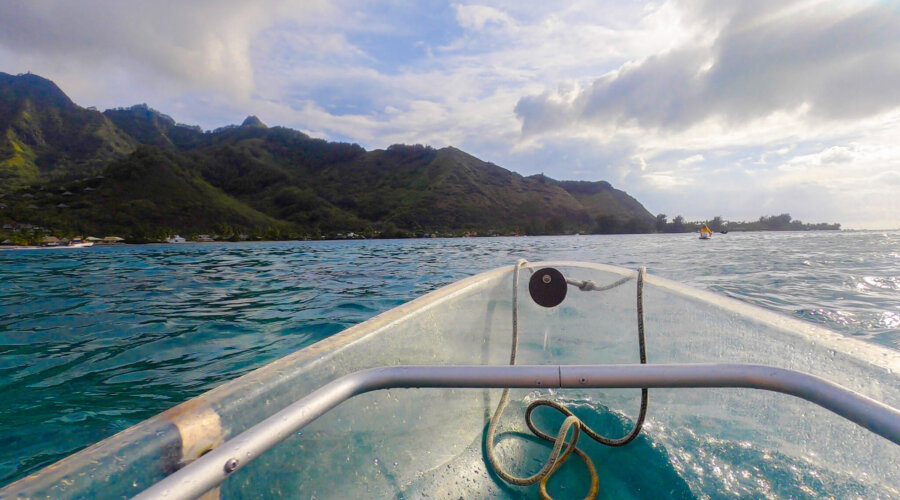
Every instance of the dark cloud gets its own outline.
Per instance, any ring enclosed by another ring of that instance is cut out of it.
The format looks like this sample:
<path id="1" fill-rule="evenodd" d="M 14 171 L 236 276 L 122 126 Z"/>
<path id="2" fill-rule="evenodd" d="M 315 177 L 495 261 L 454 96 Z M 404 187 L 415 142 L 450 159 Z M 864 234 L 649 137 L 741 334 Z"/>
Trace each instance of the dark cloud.
<path id="1" fill-rule="evenodd" d="M 679 130 L 714 116 L 734 125 L 778 112 L 804 109 L 812 119 L 854 119 L 874 115 L 900 106 L 900 11 L 887 3 L 857 4 L 842 3 L 813 5 L 795 2 L 686 3 L 685 22 L 701 30 L 710 28 L 715 35 L 711 43 L 692 43 L 623 67 L 594 81 L 573 98 L 561 99 L 554 91 L 522 98 L 515 109 L 526 134 L 555 130 L 573 124 L 636 124 L 645 128 Z"/>

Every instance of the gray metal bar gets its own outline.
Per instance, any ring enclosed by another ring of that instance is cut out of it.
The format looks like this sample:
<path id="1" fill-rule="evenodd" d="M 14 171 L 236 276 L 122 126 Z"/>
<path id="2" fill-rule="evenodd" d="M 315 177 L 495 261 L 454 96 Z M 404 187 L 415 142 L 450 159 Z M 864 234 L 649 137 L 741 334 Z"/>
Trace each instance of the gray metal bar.
<path id="1" fill-rule="evenodd" d="M 601 383 L 603 387 L 612 388 L 645 387 L 650 388 L 703 388 L 722 387 L 762 389 L 786 394 L 807 400 L 831 411 L 895 443 L 900 445 L 900 411 L 830 381 L 805 373 L 772 367 L 757 365 L 726 364 L 693 365 L 631 365 L 627 370 L 622 370 L 613 365 L 560 366 L 561 387 L 596 387 Z"/>
<path id="2" fill-rule="evenodd" d="M 231 474 L 342 402 L 354 396 L 375 390 L 393 388 L 627 388 L 741 387 L 775 391 L 802 398 L 824 407 L 900 445 L 900 411 L 833 383 L 805 373 L 757 365 L 731 364 L 685 364 L 681 365 L 493 366 L 399 366 L 367 369 L 344 376 L 320 388 L 228 441 L 221 446 L 139 494 L 135 499 L 183 499 L 195 498 L 219 484 Z"/>

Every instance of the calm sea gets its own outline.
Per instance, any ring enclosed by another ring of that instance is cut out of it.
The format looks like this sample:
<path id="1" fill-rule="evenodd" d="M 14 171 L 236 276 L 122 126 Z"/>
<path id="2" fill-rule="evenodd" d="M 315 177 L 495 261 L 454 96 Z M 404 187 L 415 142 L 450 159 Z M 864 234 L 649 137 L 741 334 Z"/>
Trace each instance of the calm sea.
<path id="1" fill-rule="evenodd" d="M 0 486 L 10 482 L 239 375 L 439 287 L 481 271 L 514 263 L 517 259 L 590 261 L 629 267 L 647 266 L 649 272 L 717 292 L 872 342 L 900 350 L 900 232 L 860 232 L 732 233 L 701 242 L 691 234 L 598 236 L 124 246 L 66 250 L 0 250 L 0 444 Z"/>

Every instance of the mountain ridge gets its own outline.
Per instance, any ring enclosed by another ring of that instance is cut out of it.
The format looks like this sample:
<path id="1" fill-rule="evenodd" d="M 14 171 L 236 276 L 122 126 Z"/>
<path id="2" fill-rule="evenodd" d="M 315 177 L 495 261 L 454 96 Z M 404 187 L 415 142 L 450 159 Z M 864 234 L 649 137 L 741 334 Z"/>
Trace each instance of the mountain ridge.
<path id="1" fill-rule="evenodd" d="M 9 207 L 0 212 L 2 220 L 33 219 L 78 230 L 130 232 L 135 239 L 152 239 L 166 231 L 187 232 L 226 226 L 244 231 L 275 232 L 286 237 L 320 237 L 348 231 L 369 235 L 454 234 L 473 231 L 482 234 L 556 234 L 593 231 L 600 216 L 632 221 L 633 226 L 650 226 L 655 218 L 635 199 L 605 182 L 559 181 L 542 176 L 523 176 L 451 146 L 439 149 L 421 145 L 396 145 L 368 151 L 356 144 L 324 141 L 285 127 L 268 127 L 252 114 L 241 123 L 209 131 L 181 124 L 144 104 L 100 112 L 75 105 L 53 82 L 31 74 L 15 76 L 0 73 L 0 199 Z M 140 171 L 147 191 L 162 197 L 156 201 L 129 187 L 129 197 L 98 195 L 117 179 L 123 183 L 122 169 Z M 70 191 L 67 199 L 36 203 L 42 192 Z M 98 186 L 89 190 L 70 190 L 88 179 Z M 176 202 L 178 196 L 193 200 L 189 205 Z M 106 213 L 124 214 L 116 223 Z M 155 189 L 165 179 L 167 190 Z M 128 223 L 143 229 L 129 230 Z"/>

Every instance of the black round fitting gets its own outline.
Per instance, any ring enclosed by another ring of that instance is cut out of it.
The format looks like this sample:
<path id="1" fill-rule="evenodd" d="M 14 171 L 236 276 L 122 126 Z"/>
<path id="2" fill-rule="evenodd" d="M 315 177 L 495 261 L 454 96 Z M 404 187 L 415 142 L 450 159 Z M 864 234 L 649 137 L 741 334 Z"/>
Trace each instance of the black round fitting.
<path id="1" fill-rule="evenodd" d="M 553 268 L 544 268 L 535 272 L 531 277 L 529 283 L 529 291 L 532 298 L 538 305 L 549 308 L 557 306 L 565 299 L 568 287 L 565 279 L 561 272 Z"/>

